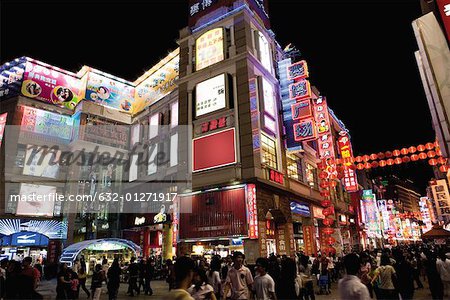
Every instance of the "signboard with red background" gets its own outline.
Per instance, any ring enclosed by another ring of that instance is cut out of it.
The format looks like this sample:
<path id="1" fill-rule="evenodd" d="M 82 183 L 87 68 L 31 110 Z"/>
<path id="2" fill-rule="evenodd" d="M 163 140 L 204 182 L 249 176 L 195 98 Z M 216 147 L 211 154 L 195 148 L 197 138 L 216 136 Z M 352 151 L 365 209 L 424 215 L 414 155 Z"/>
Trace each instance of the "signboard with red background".
<path id="1" fill-rule="evenodd" d="M 318 135 L 318 146 L 319 156 L 321 160 L 333 159 L 335 158 L 335 154 L 333 138 L 332 133 L 329 113 L 327 103 L 325 97 L 320 97 L 314 100 L 314 113 Z"/>
<path id="2" fill-rule="evenodd" d="M 315 255 L 317 250 L 316 251 L 315 234 L 314 226 L 310 225 L 311 226 L 303 226 L 303 231 L 304 247 L 304 251 L 305 255 L 312 256 L 310 255 Z"/>
<path id="3" fill-rule="evenodd" d="M 439 12 L 443 21 L 446 33 L 447 40 L 450 44 L 450 0 L 436 0 L 438 7 Z"/>
<path id="4" fill-rule="evenodd" d="M 256 198 L 256 187 L 254 184 L 250 184 L 248 185 L 247 186 L 247 198 L 246 196 L 247 202 L 246 200 L 247 208 L 247 218 L 249 226 L 248 233 L 250 239 L 258 239 L 258 232 L 259 234 L 258 227 L 257 213 Z"/>
<path id="5" fill-rule="evenodd" d="M 343 160 L 343 165 L 342 163 L 344 175 L 344 186 L 347 192 L 353 192 L 358 190 L 358 185 L 355 171 L 349 167 L 353 164 L 350 160 L 353 155 L 352 148 L 349 136 L 346 131 L 342 131 L 338 140 L 338 148 L 340 153 Z"/>

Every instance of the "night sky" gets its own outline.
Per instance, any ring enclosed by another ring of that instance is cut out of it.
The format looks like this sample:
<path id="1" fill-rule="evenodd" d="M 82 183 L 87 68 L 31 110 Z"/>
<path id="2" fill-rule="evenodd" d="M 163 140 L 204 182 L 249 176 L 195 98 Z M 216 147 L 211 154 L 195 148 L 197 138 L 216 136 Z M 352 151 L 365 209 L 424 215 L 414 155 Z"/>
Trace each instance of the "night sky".
<path id="1" fill-rule="evenodd" d="M 308 61 L 311 82 L 327 97 L 330 106 L 350 130 L 355 155 L 374 153 L 402 148 L 434 141 L 434 132 L 431 126 L 431 118 L 414 56 L 417 47 L 411 22 L 421 15 L 419 0 L 273 0 L 269 3 L 272 29 L 282 47 L 291 42 L 302 52 L 302 58 Z M 187 0 L 125 0 L 119 1 L 81 0 L 77 1 L 59 0 L 1 0 L 1 43 L 0 63 L 25 55 L 71 71 L 76 72 L 85 64 L 131 81 L 136 79 L 176 47 L 180 29 L 187 25 L 188 9 Z M 423 193 L 427 180 L 434 175 L 427 163 L 422 161 L 375 171 L 380 175 L 392 173 L 414 180 Z"/>

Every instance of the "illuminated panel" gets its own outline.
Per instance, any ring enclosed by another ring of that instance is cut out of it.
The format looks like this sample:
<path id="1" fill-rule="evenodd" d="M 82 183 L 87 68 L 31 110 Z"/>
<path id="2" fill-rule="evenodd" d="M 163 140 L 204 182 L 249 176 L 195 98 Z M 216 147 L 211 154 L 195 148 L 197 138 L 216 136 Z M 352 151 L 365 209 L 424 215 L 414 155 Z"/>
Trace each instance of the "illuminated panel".
<path id="1" fill-rule="evenodd" d="M 226 84 L 226 74 L 222 74 L 197 84 L 196 89 L 195 105 L 196 109 L 196 117 L 198 117 L 227 107 L 227 102 L 228 96 Z"/>
<path id="2" fill-rule="evenodd" d="M 309 81 L 305 79 L 303 79 L 289 86 L 289 94 L 291 99 L 300 100 L 311 98 L 311 87 Z"/>
<path id="3" fill-rule="evenodd" d="M 37 216 L 41 216 L 52 217 L 53 215 L 55 199 L 56 199 L 56 187 L 40 185 L 28 184 L 22 183 L 20 187 L 20 200 L 17 205 L 16 215 Z"/>
<path id="4" fill-rule="evenodd" d="M 308 68 L 306 61 L 303 60 L 301 61 L 293 64 L 289 66 L 287 71 L 288 73 L 288 80 L 298 80 L 303 79 L 309 77 L 309 73 Z"/>
<path id="5" fill-rule="evenodd" d="M 293 125 L 294 131 L 294 140 L 298 142 L 307 141 L 311 140 L 316 139 L 316 133 L 314 124 L 314 120 L 312 117 L 307 119 L 301 120 L 297 123 Z"/>
<path id="6" fill-rule="evenodd" d="M 47 136 L 60 138 L 66 140 L 71 140 L 74 123 L 74 119 L 70 117 L 34 108 L 28 107 L 23 106 L 23 115 L 21 125 L 21 130 L 23 130 L 35 133 L 42 134 Z"/>
<path id="7" fill-rule="evenodd" d="M 357 176 L 354 170 L 349 167 L 354 164 L 350 161 L 353 156 L 352 147 L 349 136 L 348 136 L 347 132 L 341 132 L 338 141 L 338 145 L 339 151 L 343 160 L 344 181 L 344 185 L 345 189 L 349 192 L 353 192 L 358 190 Z"/>
<path id="8" fill-rule="evenodd" d="M 224 60 L 224 32 L 223 28 L 217 28 L 208 31 L 199 37 L 196 41 L 196 71 L 198 71 L 223 60 Z"/>
<path id="9" fill-rule="evenodd" d="M 333 139 L 331 130 L 331 126 L 327 103 L 325 97 L 320 97 L 314 100 L 314 112 L 318 137 L 318 147 L 319 155 L 320 159 L 335 159 L 335 152 L 333 143 Z"/>
<path id="10" fill-rule="evenodd" d="M 7 117 L 7 113 L 2 113 L 4 114 L 0 114 L 0 147 L 1 149 L 2 139 L 3 141 L 3 136 L 6 124 Z"/>
<path id="11" fill-rule="evenodd" d="M 256 195 L 256 186 L 253 184 L 248 184 L 247 187 L 247 219 L 249 227 L 248 232 L 250 240 L 251 239 L 258 239 L 258 223 L 257 216 Z"/>

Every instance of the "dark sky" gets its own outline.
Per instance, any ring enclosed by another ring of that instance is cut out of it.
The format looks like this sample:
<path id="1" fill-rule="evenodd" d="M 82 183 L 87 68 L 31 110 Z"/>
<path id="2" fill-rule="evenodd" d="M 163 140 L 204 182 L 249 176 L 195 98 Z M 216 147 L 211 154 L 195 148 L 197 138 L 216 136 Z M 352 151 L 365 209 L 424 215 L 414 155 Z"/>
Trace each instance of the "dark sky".
<path id="1" fill-rule="evenodd" d="M 271 0 L 270 5 L 272 28 L 282 46 L 290 42 L 294 43 L 308 62 L 311 82 L 328 98 L 329 104 L 351 132 L 355 155 L 398 149 L 435 140 L 431 124 L 431 118 L 413 54 L 417 49 L 411 22 L 421 15 L 419 0 Z M 180 29 L 187 25 L 187 0 L 118 0 L 114 1 L 86 0 L 73 1 L 67 0 L 1 0 L 1 44 L 0 63 L 25 55 L 74 72 L 78 71 L 85 64 L 123 78 L 133 81 L 177 46 L 176 42 Z M 423 189 L 426 181 L 434 174 L 425 162 L 392 167 L 383 171 L 410 177 Z"/>

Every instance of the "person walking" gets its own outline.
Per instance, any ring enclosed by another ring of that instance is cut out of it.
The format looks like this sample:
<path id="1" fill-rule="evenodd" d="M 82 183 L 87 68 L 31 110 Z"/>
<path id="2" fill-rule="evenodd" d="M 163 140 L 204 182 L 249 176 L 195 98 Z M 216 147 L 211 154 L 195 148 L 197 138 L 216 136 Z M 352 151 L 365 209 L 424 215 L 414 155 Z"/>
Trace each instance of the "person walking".
<path id="1" fill-rule="evenodd" d="M 137 263 L 135 262 L 136 258 L 132 257 L 130 261 L 130 264 L 128 268 L 129 278 L 129 285 L 127 293 L 131 296 L 134 296 L 134 292 L 135 290 L 139 296 L 139 290 L 137 285 L 137 281 L 139 276 L 139 267 Z"/>
<path id="2" fill-rule="evenodd" d="M 220 291 L 221 293 L 221 280 L 219 270 L 220 272 L 221 266 L 220 259 L 216 257 L 214 258 L 213 258 L 210 264 L 210 269 L 207 273 L 208 281 L 211 285 L 213 287 L 216 298 L 219 299 L 221 298 Z"/>
<path id="3" fill-rule="evenodd" d="M 121 269 L 119 265 L 119 259 L 116 257 L 108 270 L 107 275 L 107 280 L 108 278 L 107 284 L 108 294 L 109 300 L 116 300 L 118 295 L 118 292 L 120 284 Z"/>
<path id="4" fill-rule="evenodd" d="M 153 295 L 153 291 L 151 287 L 151 280 L 152 280 L 155 273 L 155 263 L 154 259 L 149 257 L 146 262 L 146 264 L 145 269 L 146 267 L 145 274 L 145 294 L 150 296 Z"/>
<path id="5" fill-rule="evenodd" d="M 174 283 L 175 288 L 170 291 L 163 299 L 166 300 L 195 300 L 191 296 L 187 291 L 191 286 L 194 274 L 195 264 L 191 258 L 187 257 L 181 257 L 177 259 L 177 262 L 174 266 L 174 271 L 175 285 Z"/>
<path id="6" fill-rule="evenodd" d="M 138 288 L 138 295 L 140 294 L 141 288 L 142 286 L 142 289 L 145 293 L 145 278 L 146 266 L 146 262 L 144 258 L 141 258 L 138 265 L 139 269 L 139 273 Z"/>
<path id="7" fill-rule="evenodd" d="M 359 272 L 359 277 L 361 281 L 367 288 L 369 292 L 370 298 L 373 298 L 373 288 L 371 282 L 372 278 L 370 274 L 371 274 L 371 265 L 369 261 L 369 256 L 363 252 L 360 257 L 361 261 L 361 264 Z"/>
<path id="8" fill-rule="evenodd" d="M 439 300 L 443 299 L 443 285 L 439 274 L 437 268 L 437 261 L 435 253 L 428 249 L 424 249 L 424 266 L 430 291 L 432 296 L 432 299 Z"/>
<path id="9" fill-rule="evenodd" d="M 40 281 L 40 273 L 37 269 L 32 266 L 32 257 L 27 257 L 23 258 L 22 264 L 23 268 L 21 274 L 21 287 L 20 291 L 23 299 L 41 299 L 43 298 L 40 294 L 36 292 L 36 288 L 37 288 Z"/>
<path id="10" fill-rule="evenodd" d="M 441 251 L 438 258 L 436 262 L 436 267 L 441 279 L 443 287 L 443 291 L 444 297 L 450 297 L 450 259 L 447 258 L 444 250 L 441 250 Z"/>
<path id="11" fill-rule="evenodd" d="M 242 265 L 245 258 L 244 254 L 236 250 L 233 254 L 233 260 L 234 262 L 233 267 L 228 272 L 227 278 L 225 282 L 225 286 L 224 295 L 227 295 L 229 290 L 231 290 L 231 299 L 236 300 L 247 300 L 251 299 L 251 293 L 253 281 L 253 277 L 250 270 L 246 266 Z"/>
<path id="12" fill-rule="evenodd" d="M 380 261 L 380 266 L 375 270 L 374 275 L 371 282 L 373 284 L 380 277 L 380 282 L 378 286 L 378 291 L 380 298 L 378 299 L 383 299 L 394 300 L 398 299 L 398 294 L 394 285 L 394 281 L 396 280 L 396 273 L 395 269 L 391 265 L 391 260 L 387 254 L 382 254 Z"/>
<path id="13" fill-rule="evenodd" d="M 91 286 L 92 300 L 99 300 L 101 295 L 102 287 L 102 282 L 106 280 L 105 275 L 102 269 L 102 265 L 100 264 L 96 264 L 98 265 L 95 265 L 93 274 L 92 279 Z"/>
<path id="14" fill-rule="evenodd" d="M 11 260 L 6 271 L 5 288 L 4 300 L 15 299 L 19 299 L 20 282 L 21 266 L 19 262 L 14 260 Z"/>
<path id="15" fill-rule="evenodd" d="M 268 299 L 277 300 L 275 289 L 275 283 L 273 279 L 267 272 L 269 264 L 268 259 L 260 257 L 256 261 L 256 273 L 259 274 L 255 276 L 253 287 L 253 290 L 255 294 L 255 300 L 264 300 Z"/>
<path id="16" fill-rule="evenodd" d="M 354 253 L 349 253 L 344 258 L 344 266 L 346 271 L 346 275 L 338 281 L 338 288 L 340 296 L 340 299 L 351 300 L 369 300 L 370 298 L 369 292 L 366 285 L 363 284 L 360 279 L 356 276 L 360 268 L 361 263 L 359 257 Z"/>
<path id="17" fill-rule="evenodd" d="M 216 300 L 214 289 L 208 282 L 208 277 L 207 279 L 206 271 L 202 268 L 196 268 L 196 271 L 194 272 L 193 281 L 193 285 L 187 290 L 190 294 L 195 300 L 203 300 L 207 299 L 212 300 Z"/>
<path id="18" fill-rule="evenodd" d="M 81 267 L 78 270 L 78 279 L 79 283 L 78 294 L 81 287 L 86 294 L 87 294 L 87 298 L 90 298 L 91 294 L 87 288 L 86 286 L 87 274 L 85 269 Z"/>
<path id="19" fill-rule="evenodd" d="M 56 298 L 57 300 L 64 299 L 69 299 L 70 285 L 71 283 L 68 271 L 68 266 L 64 263 L 60 264 L 60 269 L 57 276 L 57 280 L 56 293 L 57 293 Z"/>
<path id="20" fill-rule="evenodd" d="M 277 295 L 279 299 L 292 299 L 296 298 L 296 294 L 295 283 L 297 277 L 297 273 L 295 261 L 290 258 L 286 257 L 281 260 L 281 266 L 280 281 L 278 287 L 278 293 Z"/>
<path id="21" fill-rule="evenodd" d="M 414 291 L 414 270 L 412 266 L 405 258 L 401 250 L 394 250 L 393 252 L 394 258 L 396 261 L 394 268 L 396 272 L 397 278 L 397 285 L 396 287 L 401 296 L 403 300 L 408 300 L 413 299 Z"/>

